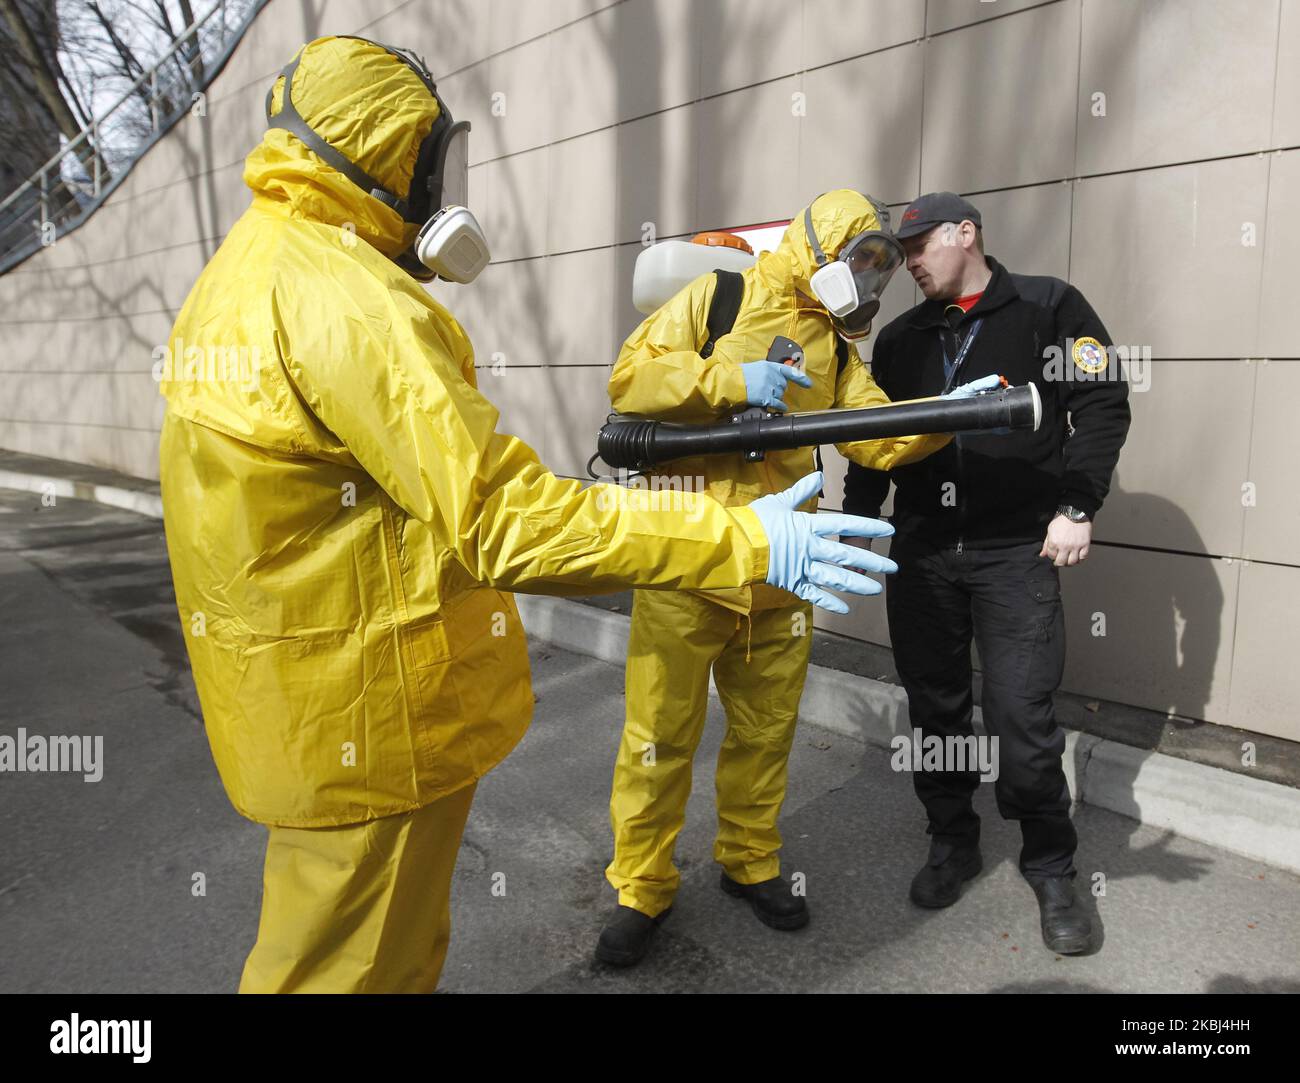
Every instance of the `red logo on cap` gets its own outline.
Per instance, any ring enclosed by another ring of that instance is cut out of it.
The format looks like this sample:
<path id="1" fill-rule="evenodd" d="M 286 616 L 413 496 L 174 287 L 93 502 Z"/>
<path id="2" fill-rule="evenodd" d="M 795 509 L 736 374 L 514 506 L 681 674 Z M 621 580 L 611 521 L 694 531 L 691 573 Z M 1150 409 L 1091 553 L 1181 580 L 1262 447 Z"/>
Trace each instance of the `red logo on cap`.
<path id="1" fill-rule="evenodd" d="M 919 211 L 915 209 L 911 209 L 904 214 L 903 219 L 905 221 L 911 220 L 919 217 Z"/>

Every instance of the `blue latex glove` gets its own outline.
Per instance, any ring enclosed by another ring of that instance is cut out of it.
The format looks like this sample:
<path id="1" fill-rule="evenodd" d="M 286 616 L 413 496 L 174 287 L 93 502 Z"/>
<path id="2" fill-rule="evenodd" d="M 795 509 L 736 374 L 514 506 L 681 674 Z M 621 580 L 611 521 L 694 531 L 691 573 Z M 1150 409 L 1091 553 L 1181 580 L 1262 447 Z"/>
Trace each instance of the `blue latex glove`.
<path id="1" fill-rule="evenodd" d="M 1000 386 L 1001 379 L 998 374 L 993 374 L 978 379 L 965 384 L 959 385 L 940 398 L 946 399 L 968 397 L 980 392 Z"/>
<path id="2" fill-rule="evenodd" d="M 830 540 L 835 535 L 882 537 L 894 534 L 894 527 L 882 521 L 844 514 L 799 512 L 797 507 L 819 493 L 824 483 L 821 471 L 811 473 L 783 492 L 765 496 L 747 505 L 756 513 L 768 539 L 770 550 L 767 581 L 829 611 L 844 614 L 850 612 L 846 604 L 823 588 L 864 595 L 881 593 L 882 585 L 849 569 L 848 565 L 865 571 L 891 573 L 899 570 L 893 561 L 863 549 Z"/>
<path id="3" fill-rule="evenodd" d="M 787 384 L 793 382 L 805 388 L 812 387 L 811 378 L 801 371 L 790 366 L 767 361 L 756 361 L 741 364 L 746 389 L 746 397 L 749 404 L 783 412 L 788 409 L 783 399 Z"/>

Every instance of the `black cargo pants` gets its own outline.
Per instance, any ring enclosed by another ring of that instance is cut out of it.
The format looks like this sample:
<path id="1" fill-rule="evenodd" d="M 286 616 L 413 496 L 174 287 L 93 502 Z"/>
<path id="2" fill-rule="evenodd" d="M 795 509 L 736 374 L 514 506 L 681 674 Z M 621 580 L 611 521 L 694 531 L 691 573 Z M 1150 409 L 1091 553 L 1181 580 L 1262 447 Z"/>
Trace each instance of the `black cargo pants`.
<path id="1" fill-rule="evenodd" d="M 987 733 L 999 737 L 998 777 L 993 784 L 1002 817 L 1021 821 L 1020 869 L 1027 878 L 1073 874 L 1077 837 L 1069 816 L 1070 799 L 1061 761 L 1066 737 L 1054 717 L 1052 696 L 1062 677 L 1065 654 L 1064 618 L 1057 570 L 1049 558 L 1037 556 L 1042 543 L 978 550 L 942 549 L 896 535 L 889 551 L 900 570 L 887 578 L 887 612 L 896 665 L 908 698 L 912 728 L 940 736 L 971 734 L 973 701 L 970 647 L 974 635 L 983 671 L 982 710 Z M 928 812 L 930 834 L 937 840 L 961 846 L 978 843 L 981 823 L 970 802 L 980 777 L 976 771 L 913 770 L 915 791 Z"/>

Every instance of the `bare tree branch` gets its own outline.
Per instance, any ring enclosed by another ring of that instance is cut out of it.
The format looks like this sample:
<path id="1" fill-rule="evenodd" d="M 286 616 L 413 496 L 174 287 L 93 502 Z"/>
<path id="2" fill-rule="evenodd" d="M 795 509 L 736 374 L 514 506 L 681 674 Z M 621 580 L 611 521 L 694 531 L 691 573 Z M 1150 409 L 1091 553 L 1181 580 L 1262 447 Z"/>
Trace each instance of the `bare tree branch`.
<path id="1" fill-rule="evenodd" d="M 47 57 L 42 53 L 31 27 L 16 0 L 0 0 L 0 13 L 9 25 L 21 57 L 29 69 L 37 91 L 54 118 L 61 132 L 69 139 L 76 138 L 82 127 L 60 91 L 54 70 L 59 67 L 57 57 Z"/>

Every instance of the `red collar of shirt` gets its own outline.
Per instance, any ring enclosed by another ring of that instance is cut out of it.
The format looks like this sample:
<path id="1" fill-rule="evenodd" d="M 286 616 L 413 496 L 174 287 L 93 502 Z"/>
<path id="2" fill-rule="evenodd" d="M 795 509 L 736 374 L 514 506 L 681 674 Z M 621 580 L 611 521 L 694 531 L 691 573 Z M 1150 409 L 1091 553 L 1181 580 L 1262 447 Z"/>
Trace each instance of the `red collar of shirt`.
<path id="1" fill-rule="evenodd" d="M 961 307 L 964 312 L 969 312 L 982 296 L 983 291 L 969 295 L 956 298 L 950 303 Z"/>

